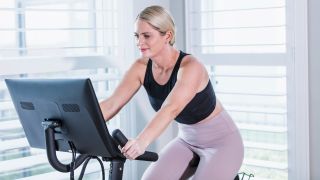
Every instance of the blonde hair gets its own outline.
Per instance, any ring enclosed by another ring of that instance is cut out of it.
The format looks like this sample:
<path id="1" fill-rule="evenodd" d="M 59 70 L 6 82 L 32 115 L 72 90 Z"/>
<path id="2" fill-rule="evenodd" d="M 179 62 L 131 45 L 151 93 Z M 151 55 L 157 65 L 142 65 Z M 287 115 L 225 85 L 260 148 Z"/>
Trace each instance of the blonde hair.
<path id="1" fill-rule="evenodd" d="M 176 33 L 174 21 L 172 17 L 168 11 L 164 8 L 160 6 L 149 6 L 139 13 L 136 19 L 137 20 L 141 20 L 145 21 L 152 26 L 152 27 L 163 35 L 168 31 L 171 31 L 172 33 L 172 38 L 169 43 L 172 47 L 174 45 L 175 41 L 175 31 Z"/>

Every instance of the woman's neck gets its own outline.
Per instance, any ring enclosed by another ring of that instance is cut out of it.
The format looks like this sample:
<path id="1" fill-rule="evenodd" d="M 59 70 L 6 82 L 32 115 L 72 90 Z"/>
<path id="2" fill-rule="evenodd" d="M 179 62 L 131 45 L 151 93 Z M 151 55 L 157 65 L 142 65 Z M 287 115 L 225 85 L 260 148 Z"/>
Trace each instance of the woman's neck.
<path id="1" fill-rule="evenodd" d="M 173 47 L 169 47 L 171 48 L 161 51 L 163 52 L 157 53 L 160 54 L 156 56 L 151 58 L 155 68 L 158 68 L 163 70 L 164 71 L 168 70 L 173 68 L 176 63 L 176 59 L 177 60 L 179 55 L 179 51 Z"/>

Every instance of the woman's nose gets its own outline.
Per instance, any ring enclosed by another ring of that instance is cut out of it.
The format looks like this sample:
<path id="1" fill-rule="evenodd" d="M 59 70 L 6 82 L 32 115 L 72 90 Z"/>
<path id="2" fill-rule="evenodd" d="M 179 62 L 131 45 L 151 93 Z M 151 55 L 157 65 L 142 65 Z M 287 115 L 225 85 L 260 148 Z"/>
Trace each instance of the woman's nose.
<path id="1" fill-rule="evenodd" d="M 136 42 L 137 46 L 140 46 L 144 44 L 144 42 L 143 38 L 140 37 L 136 39 Z"/>

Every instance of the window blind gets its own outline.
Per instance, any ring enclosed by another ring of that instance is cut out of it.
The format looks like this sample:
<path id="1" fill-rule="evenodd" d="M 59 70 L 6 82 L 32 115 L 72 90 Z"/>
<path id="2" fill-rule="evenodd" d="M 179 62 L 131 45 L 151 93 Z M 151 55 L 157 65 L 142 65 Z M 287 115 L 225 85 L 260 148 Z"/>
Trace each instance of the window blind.
<path id="1" fill-rule="evenodd" d="M 274 0 L 265 2 L 260 0 L 259 1 L 247 0 L 235 1 L 237 0 L 228 0 L 224 1 L 220 0 L 202 0 L 201 3 L 194 2 L 190 2 L 192 8 L 190 13 L 188 14 L 191 20 L 190 34 L 197 34 L 198 36 L 192 38 L 190 45 L 192 49 L 205 54 L 210 53 L 282 53 L 286 51 L 285 45 L 286 41 L 286 37 L 285 30 L 286 26 L 285 21 L 285 0 L 276 1 Z"/>
<path id="2" fill-rule="evenodd" d="M 260 179 L 287 179 L 288 168 L 287 117 L 287 90 L 285 85 L 287 80 L 286 77 L 286 68 L 279 66 L 229 66 L 216 65 L 211 77 L 216 81 L 215 89 L 218 97 L 222 102 L 224 106 L 233 118 L 241 132 L 245 147 L 245 159 L 241 171 L 249 172 L 255 174 L 255 178 Z"/>
<path id="3" fill-rule="evenodd" d="M 64 1 L 45 1 L 30 0 L 26 1 L 9 1 L 0 4 L 0 32 L 3 39 L 0 43 L 1 57 L 14 57 L 23 55 L 32 56 L 43 56 L 58 55 L 69 56 L 95 54 L 116 54 L 118 45 L 117 34 L 119 26 L 117 24 L 117 3 L 111 0 L 93 0 L 87 1 L 83 0 L 77 1 L 72 0 Z"/>
<path id="4" fill-rule="evenodd" d="M 117 63 L 111 61 L 119 55 L 119 50 L 124 47 L 120 45 L 119 31 L 121 27 L 119 20 L 120 16 L 119 9 L 119 1 L 111 0 L 53 0 L 49 1 L 35 0 L 9 0 L 0 2 L 0 99 L 0 179 L 69 179 L 69 174 L 57 172 L 49 164 L 44 150 L 30 148 L 4 82 L 5 78 L 88 78 L 92 80 L 95 91 L 99 100 L 106 98 L 113 91 L 121 76 L 121 71 L 115 66 L 110 66 Z M 99 164 L 92 162 L 87 168 L 85 179 L 98 179 L 101 173 Z M 108 125 L 110 129 L 121 126 L 121 122 L 127 110 L 125 109 Z M 70 162 L 72 156 L 68 153 L 58 153 L 59 159 L 64 162 Z M 76 175 L 80 174 L 77 170 Z"/>
<path id="5" fill-rule="evenodd" d="M 287 48 L 286 2 L 282 0 L 261 1 L 245 0 L 203 0 L 199 1 L 187 1 L 186 5 L 187 49 L 205 64 L 212 80 L 218 98 L 233 118 L 241 132 L 245 147 L 245 159 L 240 171 L 254 174 L 256 179 L 267 179 L 278 180 L 288 179 L 288 153 L 291 149 L 288 149 L 287 108 L 288 91 L 287 86 L 287 61 L 288 57 Z"/>

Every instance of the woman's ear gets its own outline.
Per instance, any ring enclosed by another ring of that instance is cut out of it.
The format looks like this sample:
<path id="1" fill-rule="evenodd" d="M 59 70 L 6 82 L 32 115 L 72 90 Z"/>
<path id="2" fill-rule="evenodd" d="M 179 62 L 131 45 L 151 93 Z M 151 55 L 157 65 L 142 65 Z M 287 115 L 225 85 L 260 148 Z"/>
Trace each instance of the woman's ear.
<path id="1" fill-rule="evenodd" d="M 165 35 L 166 37 L 166 43 L 170 43 L 171 39 L 172 39 L 173 35 L 172 31 L 168 30 L 170 31 L 167 31 Z"/>

